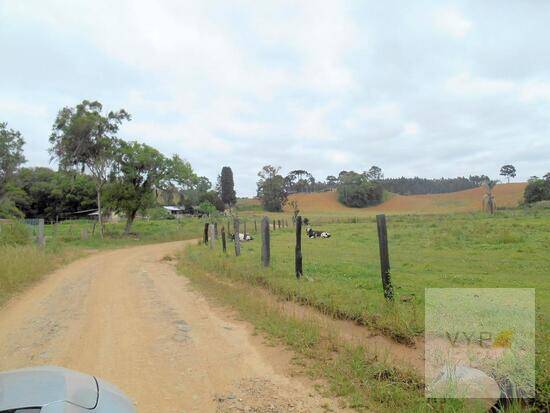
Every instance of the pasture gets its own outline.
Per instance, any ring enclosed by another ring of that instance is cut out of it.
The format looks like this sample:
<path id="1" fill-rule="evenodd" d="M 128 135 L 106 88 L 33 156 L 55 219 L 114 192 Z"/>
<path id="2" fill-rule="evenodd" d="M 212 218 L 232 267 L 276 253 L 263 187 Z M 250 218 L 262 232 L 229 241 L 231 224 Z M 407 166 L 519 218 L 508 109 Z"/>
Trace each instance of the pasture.
<path id="1" fill-rule="evenodd" d="M 213 251 L 201 245 L 189 248 L 186 254 L 189 264 L 224 278 L 241 281 L 265 288 L 283 299 L 308 305 L 336 318 L 350 319 L 402 342 L 412 344 L 424 333 L 424 288 L 429 287 L 536 287 L 537 334 L 537 372 L 538 388 L 547 394 L 550 374 L 546 361 L 549 356 L 550 328 L 548 319 L 550 301 L 550 211 L 509 210 L 499 212 L 492 216 L 479 213 L 464 213 L 433 215 L 392 215 L 387 217 L 392 279 L 395 291 L 395 302 L 389 305 L 383 298 L 381 281 L 376 223 L 373 217 L 363 216 L 358 223 L 339 223 L 324 214 L 308 216 L 314 229 L 328 230 L 333 234 L 331 239 L 302 239 L 304 277 L 298 281 L 294 275 L 294 232 L 292 228 L 271 231 L 271 265 L 268 269 L 261 267 L 260 256 L 261 241 L 258 233 L 255 240 L 241 244 L 241 256 L 235 257 L 230 244 L 227 255 L 223 254 L 219 245 Z"/>

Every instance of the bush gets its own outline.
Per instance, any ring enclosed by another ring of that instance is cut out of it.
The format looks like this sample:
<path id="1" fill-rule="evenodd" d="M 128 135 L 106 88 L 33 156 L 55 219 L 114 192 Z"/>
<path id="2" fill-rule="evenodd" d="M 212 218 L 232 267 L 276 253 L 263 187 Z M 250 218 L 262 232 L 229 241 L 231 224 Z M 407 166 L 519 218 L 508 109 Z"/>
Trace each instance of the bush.
<path id="1" fill-rule="evenodd" d="M 28 229 L 24 224 L 16 223 L 11 224 L 0 225 L 0 246 L 4 246 L 25 245 L 30 243 L 31 241 L 30 231 Z"/>
<path id="2" fill-rule="evenodd" d="M 548 173 L 542 179 L 535 177 L 529 180 L 527 185 L 524 191 L 524 200 L 526 204 L 530 204 L 541 201 L 550 200 L 550 173 Z"/>
<path id="3" fill-rule="evenodd" d="M 163 207 L 159 207 L 157 208 L 152 208 L 147 210 L 147 214 L 151 220 L 173 219 L 175 219 L 174 215 L 172 214 L 164 208 Z"/>
<path id="4" fill-rule="evenodd" d="M 376 205 L 382 202 L 384 198 L 384 190 L 380 183 L 368 179 L 366 175 L 353 172 L 348 172 L 340 178 L 340 183 L 338 187 L 339 201 L 345 205 L 351 207 L 364 207 Z"/>
<path id="5" fill-rule="evenodd" d="M 18 209 L 13 201 L 6 197 L 0 201 L 0 219 L 22 218 L 24 217 L 20 210 Z"/>
<path id="6" fill-rule="evenodd" d="M 540 209 L 550 209 L 550 200 L 546 200 L 544 201 L 540 201 L 530 204 L 530 207 L 533 209 L 539 210 Z"/>

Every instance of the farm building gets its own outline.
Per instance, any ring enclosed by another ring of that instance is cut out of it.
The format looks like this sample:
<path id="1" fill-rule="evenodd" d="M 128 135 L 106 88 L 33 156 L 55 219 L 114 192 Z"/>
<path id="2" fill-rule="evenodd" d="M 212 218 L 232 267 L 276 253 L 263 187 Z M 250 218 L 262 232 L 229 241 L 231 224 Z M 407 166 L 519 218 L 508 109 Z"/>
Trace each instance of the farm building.
<path id="1" fill-rule="evenodd" d="M 173 215 L 177 216 L 179 215 L 183 215 L 186 211 L 185 207 L 183 206 L 176 206 L 166 205 L 168 206 L 163 206 L 164 209 L 169 212 Z"/>

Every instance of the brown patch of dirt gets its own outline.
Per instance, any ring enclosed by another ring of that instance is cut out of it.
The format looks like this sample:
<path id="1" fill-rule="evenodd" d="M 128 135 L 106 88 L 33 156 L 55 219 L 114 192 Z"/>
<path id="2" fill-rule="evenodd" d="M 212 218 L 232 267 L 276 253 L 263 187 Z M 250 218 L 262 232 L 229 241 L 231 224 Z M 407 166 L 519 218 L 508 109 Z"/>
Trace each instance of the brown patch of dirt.
<path id="1" fill-rule="evenodd" d="M 285 349 L 269 347 L 252 334 L 252 327 L 207 302 L 203 296 L 191 290 L 187 279 L 176 274 L 173 263 L 162 260 L 167 256 L 173 256 L 187 244 L 196 240 L 134 247 L 98 253 L 76 261 L 57 271 L 3 307 L 0 316 L 0 371 L 38 365 L 58 365 L 95 375 L 116 384 L 133 400 L 139 412 L 213 412 L 220 409 L 219 395 L 237 395 L 245 411 L 291 411 L 289 402 L 297 409 L 293 411 L 320 412 L 339 409 L 334 402 L 318 395 L 308 381 L 290 375 L 280 361 L 291 359 Z"/>
<path id="2" fill-rule="evenodd" d="M 349 208 L 339 202 L 337 192 L 305 193 L 293 194 L 289 196 L 289 201 L 297 201 L 302 213 L 346 212 L 359 215 L 381 213 L 443 213 L 480 211 L 482 199 L 484 192 L 481 187 L 462 191 L 443 194 L 413 195 L 393 195 L 389 200 L 378 206 L 366 208 Z M 516 207 L 522 199 L 526 183 L 498 184 L 494 190 L 497 207 Z M 291 212 L 287 205 L 285 212 Z"/>

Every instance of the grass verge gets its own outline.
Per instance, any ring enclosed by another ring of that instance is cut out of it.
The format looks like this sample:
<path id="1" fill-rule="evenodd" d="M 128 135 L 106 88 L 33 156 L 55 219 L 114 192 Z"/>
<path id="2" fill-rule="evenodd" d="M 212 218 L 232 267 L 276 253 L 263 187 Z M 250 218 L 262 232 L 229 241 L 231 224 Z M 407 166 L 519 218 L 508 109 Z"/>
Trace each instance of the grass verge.
<path id="1" fill-rule="evenodd" d="M 448 400 L 444 402 L 425 399 L 422 379 L 412 370 L 390 364 L 388 361 L 368 352 L 360 346 L 344 342 L 336 334 L 312 319 L 298 319 L 282 312 L 276 305 L 255 294 L 255 289 L 246 283 L 228 279 L 222 275 L 214 275 L 205 271 L 197 262 L 188 259 L 189 248 L 180 255 L 177 270 L 191 280 L 193 286 L 215 302 L 237 310 L 240 316 L 254 325 L 256 329 L 271 340 L 287 346 L 295 352 L 294 364 L 305 374 L 314 379 L 321 379 L 325 384 L 318 390 L 326 396 L 338 397 L 342 407 L 352 408 L 358 411 L 395 412 L 483 412 L 486 408 L 474 402 L 465 402 L 458 400 Z"/>
<path id="2" fill-rule="evenodd" d="M 64 248 L 54 247 L 40 248 L 35 245 L 19 245 L 15 246 L 5 246 L 0 248 L 0 294 L 0 307 L 10 298 L 14 295 L 20 292 L 38 280 L 44 275 L 67 263 L 84 255 L 83 251 L 76 248 Z"/>

